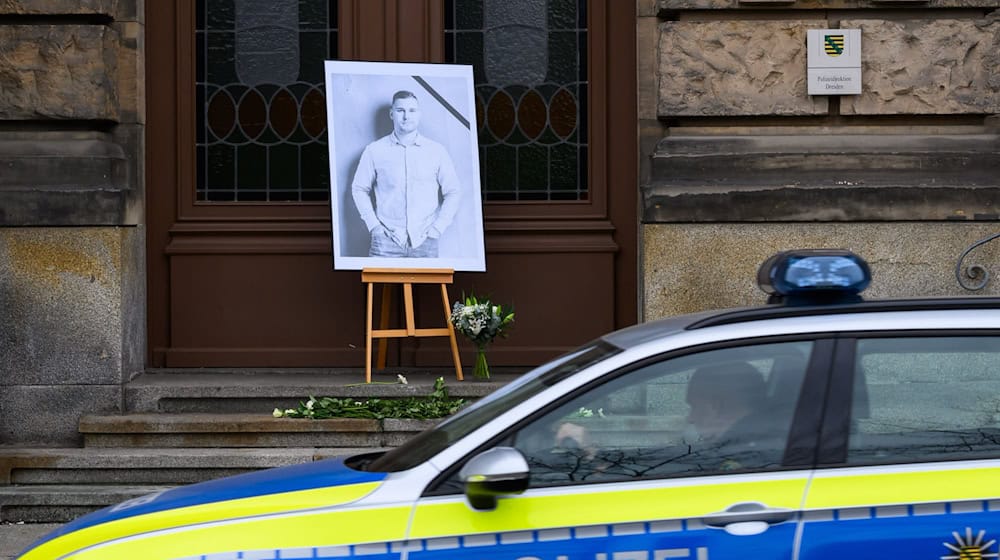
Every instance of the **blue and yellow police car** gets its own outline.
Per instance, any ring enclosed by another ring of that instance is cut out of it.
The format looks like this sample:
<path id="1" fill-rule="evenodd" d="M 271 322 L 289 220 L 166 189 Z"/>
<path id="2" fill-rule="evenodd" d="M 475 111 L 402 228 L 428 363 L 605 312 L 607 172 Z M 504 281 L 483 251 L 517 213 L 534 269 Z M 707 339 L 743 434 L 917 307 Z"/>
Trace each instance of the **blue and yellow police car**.
<path id="1" fill-rule="evenodd" d="M 987 297 L 865 301 L 859 295 L 871 280 L 867 263 L 851 253 L 831 249 L 781 253 L 762 264 L 758 280 L 772 300 L 765 306 L 673 317 L 611 333 L 537 369 L 393 450 L 265 471 L 174 489 L 123 503 L 70 522 L 23 552 L 23 560 L 298 559 L 432 560 L 457 558 L 510 560 L 921 559 L 962 560 L 997 558 L 1000 535 L 1000 299 Z"/>

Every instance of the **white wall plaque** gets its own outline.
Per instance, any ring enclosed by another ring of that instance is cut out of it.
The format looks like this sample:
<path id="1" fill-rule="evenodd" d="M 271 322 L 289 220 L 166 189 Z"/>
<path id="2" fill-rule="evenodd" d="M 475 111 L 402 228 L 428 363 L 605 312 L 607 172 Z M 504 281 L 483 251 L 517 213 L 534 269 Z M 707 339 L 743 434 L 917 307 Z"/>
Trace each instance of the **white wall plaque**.
<path id="1" fill-rule="evenodd" d="M 807 59 L 808 95 L 852 95 L 861 93 L 861 29 L 821 29 L 823 30 L 807 30 L 807 44 L 808 52 Z"/>

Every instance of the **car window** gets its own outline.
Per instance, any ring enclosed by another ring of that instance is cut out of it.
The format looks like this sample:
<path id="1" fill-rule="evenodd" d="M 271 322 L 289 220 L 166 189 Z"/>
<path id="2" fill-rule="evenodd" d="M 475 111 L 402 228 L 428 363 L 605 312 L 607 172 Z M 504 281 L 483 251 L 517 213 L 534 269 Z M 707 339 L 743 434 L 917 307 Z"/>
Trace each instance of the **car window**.
<path id="1" fill-rule="evenodd" d="M 903 462 L 951 460 L 986 457 L 1000 457 L 1000 337 L 970 336 L 966 337 L 863 339 L 857 341 L 855 377 L 847 460 L 850 464 L 871 464 Z"/>
<path id="2" fill-rule="evenodd" d="M 508 442 L 523 453 L 531 466 L 531 486 L 538 487 L 580 482 L 611 481 L 774 469 L 780 467 L 790 427 L 813 343 L 802 341 L 719 349 L 663 360 L 617 376 L 562 403 L 516 432 Z"/>
<path id="3" fill-rule="evenodd" d="M 365 464 L 354 464 L 350 466 L 373 472 L 396 472 L 412 468 L 441 452 L 455 441 L 466 436 L 495 418 L 500 413 L 546 389 L 578 371 L 620 353 L 621 349 L 603 341 L 598 340 L 539 367 L 467 408 L 460 411 L 436 426 L 412 438 L 402 445 L 381 455 Z"/>

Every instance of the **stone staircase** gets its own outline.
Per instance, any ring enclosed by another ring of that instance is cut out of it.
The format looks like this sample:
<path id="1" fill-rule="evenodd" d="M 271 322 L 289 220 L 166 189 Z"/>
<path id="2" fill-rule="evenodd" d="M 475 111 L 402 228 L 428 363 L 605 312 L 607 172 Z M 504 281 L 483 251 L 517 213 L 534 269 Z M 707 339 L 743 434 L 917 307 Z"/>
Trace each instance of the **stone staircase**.
<path id="1" fill-rule="evenodd" d="M 310 397 L 395 398 L 430 394 L 435 378 L 444 376 L 450 395 L 475 401 L 515 378 L 521 372 L 497 372 L 489 382 L 455 380 L 453 370 L 403 372 L 409 384 L 392 383 L 396 373 L 377 375 L 386 381 L 366 385 L 359 370 L 150 370 L 130 382 L 125 389 L 126 414 L 111 416 L 85 416 L 79 421 L 82 448 L 0 448 L 0 523 L 61 523 L 106 506 L 167 488 L 267 468 L 283 466 L 399 445 L 411 436 L 435 424 L 437 420 L 371 419 L 340 419 L 316 420 L 273 418 L 272 408 L 291 408 Z"/>

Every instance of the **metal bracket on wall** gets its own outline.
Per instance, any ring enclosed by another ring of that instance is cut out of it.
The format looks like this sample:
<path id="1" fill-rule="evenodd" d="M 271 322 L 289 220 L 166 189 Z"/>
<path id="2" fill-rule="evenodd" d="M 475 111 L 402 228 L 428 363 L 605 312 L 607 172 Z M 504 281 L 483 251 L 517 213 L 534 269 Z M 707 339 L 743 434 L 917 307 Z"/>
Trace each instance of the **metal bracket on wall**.
<path id="1" fill-rule="evenodd" d="M 990 277 L 989 272 L 986 268 L 978 264 L 972 264 L 966 267 L 963 272 L 962 263 L 966 256 L 972 251 L 982 245 L 1000 237 L 1000 233 L 997 233 L 980 240 L 972 244 L 962 253 L 957 262 L 955 272 L 957 281 L 965 290 L 976 291 L 983 289 L 988 282 Z M 975 281 L 975 283 L 966 283 L 966 279 Z"/>

